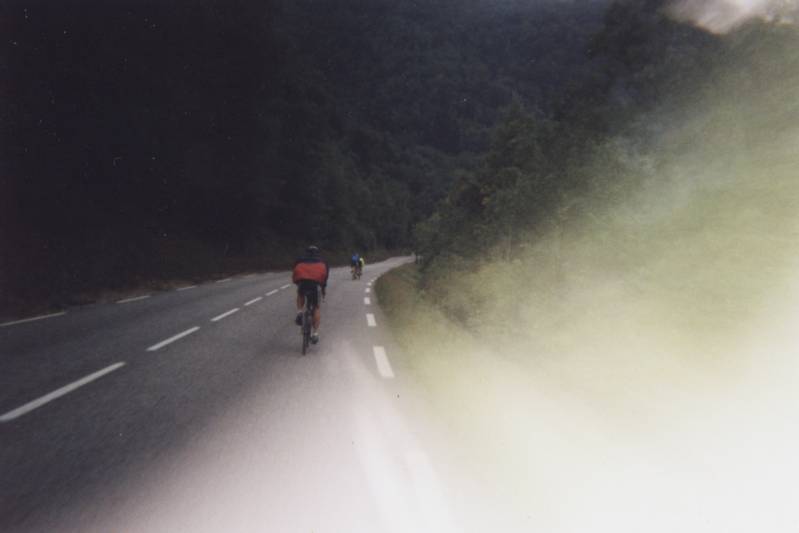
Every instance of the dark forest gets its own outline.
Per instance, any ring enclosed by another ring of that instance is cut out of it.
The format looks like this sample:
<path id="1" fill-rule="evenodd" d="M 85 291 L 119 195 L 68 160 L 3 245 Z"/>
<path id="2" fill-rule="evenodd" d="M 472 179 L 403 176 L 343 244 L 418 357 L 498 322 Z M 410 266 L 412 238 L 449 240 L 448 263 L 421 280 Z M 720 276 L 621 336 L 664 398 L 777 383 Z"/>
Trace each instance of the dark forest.
<path id="1" fill-rule="evenodd" d="M 328 255 L 344 257 L 354 250 L 419 250 L 432 260 L 441 253 L 474 258 L 508 235 L 508 228 L 527 228 L 549 221 L 564 197 L 593 185 L 583 167 L 595 159 L 604 141 L 620 134 L 646 140 L 668 109 L 674 109 L 708 69 L 725 68 L 730 48 L 768 30 L 754 25 L 726 40 L 667 18 L 662 2 L 478 1 L 391 2 L 384 0 L 89 1 L 27 2 L 15 0 L 2 5 L 0 125 L 2 137 L 0 290 L 6 307 L 21 305 L 36 294 L 63 305 L 80 292 L 237 271 L 282 267 L 310 241 L 319 244 Z M 517 244 L 511 236 L 504 251 L 511 255 Z"/>
<path id="2" fill-rule="evenodd" d="M 218 271 L 282 266 L 307 242 L 316 242 L 330 253 L 411 247 L 413 224 L 430 215 L 451 184 L 457 168 L 470 168 L 488 147 L 490 133 L 501 111 L 516 100 L 540 109 L 589 77 L 584 47 L 599 22 L 597 9 L 559 3 L 533 8 L 523 3 L 509 3 L 500 9 L 479 2 L 265 1 L 144 2 L 130 1 L 5 2 L 2 8 L 2 102 L 2 294 L 15 299 L 44 294 L 64 298 L 78 290 L 126 285 L 151 279 L 208 275 Z"/>

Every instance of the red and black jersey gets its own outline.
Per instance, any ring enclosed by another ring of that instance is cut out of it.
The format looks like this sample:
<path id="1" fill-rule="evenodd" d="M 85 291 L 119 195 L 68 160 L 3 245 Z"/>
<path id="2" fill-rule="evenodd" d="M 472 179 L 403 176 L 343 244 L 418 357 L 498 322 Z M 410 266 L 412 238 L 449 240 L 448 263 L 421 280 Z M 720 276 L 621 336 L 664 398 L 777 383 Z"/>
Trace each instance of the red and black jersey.
<path id="1" fill-rule="evenodd" d="M 329 270 L 328 264 L 323 259 L 312 257 L 302 257 L 295 262 L 293 270 L 292 281 L 296 284 L 302 281 L 313 281 L 320 284 L 324 289 L 327 285 Z"/>

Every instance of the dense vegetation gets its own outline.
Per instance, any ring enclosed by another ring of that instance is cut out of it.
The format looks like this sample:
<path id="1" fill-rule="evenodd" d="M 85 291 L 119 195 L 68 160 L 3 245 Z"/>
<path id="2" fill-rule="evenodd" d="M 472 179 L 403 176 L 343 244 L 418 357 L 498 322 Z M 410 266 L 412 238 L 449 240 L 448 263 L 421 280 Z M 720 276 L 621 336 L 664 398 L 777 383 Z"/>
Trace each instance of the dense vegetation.
<path id="1" fill-rule="evenodd" d="M 696 498 L 685 499 L 685 464 L 708 465 L 747 428 L 795 401 L 791 377 L 795 376 L 799 187 L 799 38 L 796 27 L 754 19 L 720 36 L 668 18 L 659 1 L 616 2 L 589 47 L 594 60 L 593 77 L 571 90 L 549 114 L 521 99 L 508 108 L 493 133 L 490 148 L 473 167 L 460 171 L 451 190 L 434 215 L 417 229 L 425 264 L 406 266 L 382 277 L 374 288 L 404 347 L 402 358 L 447 429 L 457 435 L 480 482 L 519 512 L 519 525 L 505 530 L 636 531 L 652 529 L 731 530 L 749 520 L 730 499 L 701 498 L 701 512 L 694 513 Z M 723 486 L 739 486 L 736 469 L 754 449 L 748 443 L 740 457 L 732 453 L 709 477 L 688 475 L 703 495 L 724 493 Z M 618 519 L 642 493 L 646 511 L 621 524 Z M 666 476 L 657 475 L 656 487 L 642 492 L 656 472 L 680 472 L 671 488 Z M 695 1 L 693 7 L 723 6 L 733 10 L 735 2 Z M 767 505 L 781 501 L 778 490 L 766 497 Z M 746 495 L 738 507 L 750 509 Z M 767 439 L 761 449 L 775 449 Z"/>
<path id="2" fill-rule="evenodd" d="M 314 240 L 330 254 L 415 247 L 427 256 L 425 280 L 431 288 L 453 268 L 468 270 L 490 257 L 519 258 L 530 245 L 530 232 L 541 234 L 630 185 L 628 177 L 657 162 L 650 157 L 670 127 L 690 117 L 692 104 L 713 90 L 711 73 L 737 72 L 767 47 L 784 47 L 793 30 L 755 23 L 721 38 L 666 17 L 663 0 L 617 1 L 438 0 L 429 2 L 392 2 L 388 0 L 218 0 L 159 2 L 145 0 L 36 2 L 11 1 L 2 6 L 0 125 L 0 247 L 0 306 L 14 307 L 43 294 L 58 302 L 77 292 L 172 278 L 201 277 L 224 271 L 284 266 L 302 245 Z"/>
<path id="3" fill-rule="evenodd" d="M 535 227 L 553 227 L 565 214 L 564 209 L 582 193 L 597 189 L 596 180 L 617 177 L 623 157 L 637 151 L 643 151 L 672 123 L 679 120 L 680 100 L 700 89 L 699 80 L 709 80 L 707 69 L 714 68 L 714 60 L 723 50 L 721 41 L 699 30 L 669 20 L 659 8 L 664 2 L 616 2 L 606 13 L 603 28 L 594 36 L 586 52 L 599 61 L 591 68 L 592 77 L 554 104 L 554 110 L 547 115 L 517 99 L 509 106 L 493 132 L 489 147 L 479 163 L 461 174 L 436 214 L 418 227 L 421 244 L 432 254 L 444 252 L 470 258 L 491 251 L 510 258 L 526 244 L 526 231 Z M 603 183 L 611 189 L 614 183 Z"/>
<path id="4" fill-rule="evenodd" d="M 532 273 L 551 284 L 562 284 L 566 272 L 583 279 L 604 272 L 609 278 L 646 272 L 665 246 L 690 239 L 707 239 L 707 247 L 696 251 L 692 271 L 687 266 L 673 289 L 690 285 L 689 279 L 699 277 L 706 265 L 714 265 L 717 282 L 732 264 L 740 270 L 729 278 L 759 276 L 755 269 L 745 272 L 743 265 L 753 258 L 751 245 L 767 223 L 751 214 L 768 213 L 776 221 L 797 204 L 787 176 L 776 172 L 791 165 L 792 155 L 787 150 L 796 120 L 794 101 L 799 73 L 799 37 L 795 27 L 754 20 L 726 35 L 715 35 L 670 18 L 664 0 L 615 2 L 605 13 L 603 26 L 587 48 L 595 61 L 591 78 L 568 93 L 548 116 L 520 100 L 508 107 L 492 135 L 491 145 L 477 165 L 460 173 L 448 195 L 433 216 L 417 226 L 418 247 L 426 256 L 421 285 L 448 314 L 471 327 L 511 321 L 516 308 L 517 288 L 530 285 Z M 691 213 L 673 205 L 676 194 L 693 196 Z M 590 262 L 593 272 L 574 273 L 575 253 L 586 254 L 576 261 Z M 756 251 L 758 258 L 775 257 L 776 247 Z M 771 229 L 771 239 L 787 230 L 781 221 Z M 663 212 L 658 223 L 648 219 L 657 209 Z M 543 273 L 549 266 L 559 272 L 553 279 Z M 713 248 L 717 253 L 702 264 L 700 259 Z M 720 257 L 738 256 L 720 267 Z M 670 250 L 671 258 L 689 250 Z M 733 217 L 739 217 L 740 227 L 731 227 Z M 725 298 L 733 307 L 731 286 Z M 727 243 L 716 250 L 715 239 Z M 617 220 L 625 211 L 629 220 Z"/>
<path id="5" fill-rule="evenodd" d="M 582 86 L 592 74 L 584 48 L 600 22 L 600 4 L 586 9 L 584 2 L 528 2 L 343 0 L 154 2 L 145 0 L 33 2 L 11 1 L 2 6 L 3 42 L 0 46 L 2 164 L 2 190 L 0 288 L 6 304 L 45 294 L 60 298 L 84 289 L 124 285 L 143 280 L 208 274 L 227 269 L 280 266 L 306 242 L 315 241 L 330 252 L 410 246 L 413 224 L 430 215 L 460 169 L 471 169 L 483 155 L 499 113 L 513 101 L 543 111 L 569 87 Z"/>

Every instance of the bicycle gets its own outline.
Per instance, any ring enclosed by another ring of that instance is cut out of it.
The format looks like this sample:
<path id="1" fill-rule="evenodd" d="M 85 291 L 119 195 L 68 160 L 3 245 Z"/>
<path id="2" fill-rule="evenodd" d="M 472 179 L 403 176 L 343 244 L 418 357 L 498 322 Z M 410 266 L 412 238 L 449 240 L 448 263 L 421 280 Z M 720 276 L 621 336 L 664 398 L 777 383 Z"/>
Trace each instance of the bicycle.
<path id="1" fill-rule="evenodd" d="M 315 295 L 310 291 L 305 292 L 305 308 L 302 314 L 301 326 L 302 344 L 302 355 L 305 355 L 311 342 L 312 329 L 313 325 L 313 318 L 318 305 L 319 289 L 315 288 Z"/>
<path id="2" fill-rule="evenodd" d="M 362 270 L 358 267 L 353 266 L 351 269 L 352 280 L 360 279 L 362 274 Z"/>

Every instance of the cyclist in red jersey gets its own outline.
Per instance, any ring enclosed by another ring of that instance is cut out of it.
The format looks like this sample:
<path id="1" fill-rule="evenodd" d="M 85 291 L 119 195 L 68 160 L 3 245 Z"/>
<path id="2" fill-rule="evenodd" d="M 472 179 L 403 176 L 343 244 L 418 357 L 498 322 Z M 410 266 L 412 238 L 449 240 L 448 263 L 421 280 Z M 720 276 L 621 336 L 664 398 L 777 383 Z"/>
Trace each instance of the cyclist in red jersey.
<path id="1" fill-rule="evenodd" d="M 321 318 L 319 295 L 320 288 L 323 298 L 325 297 L 329 271 L 328 264 L 320 257 L 319 250 L 316 246 L 308 246 L 305 255 L 298 259 L 294 265 L 292 279 L 293 283 L 297 285 L 297 315 L 294 323 L 301 325 L 306 298 L 316 305 L 313 318 L 313 331 L 311 337 L 312 343 L 317 343 L 319 338 L 319 329 Z"/>

